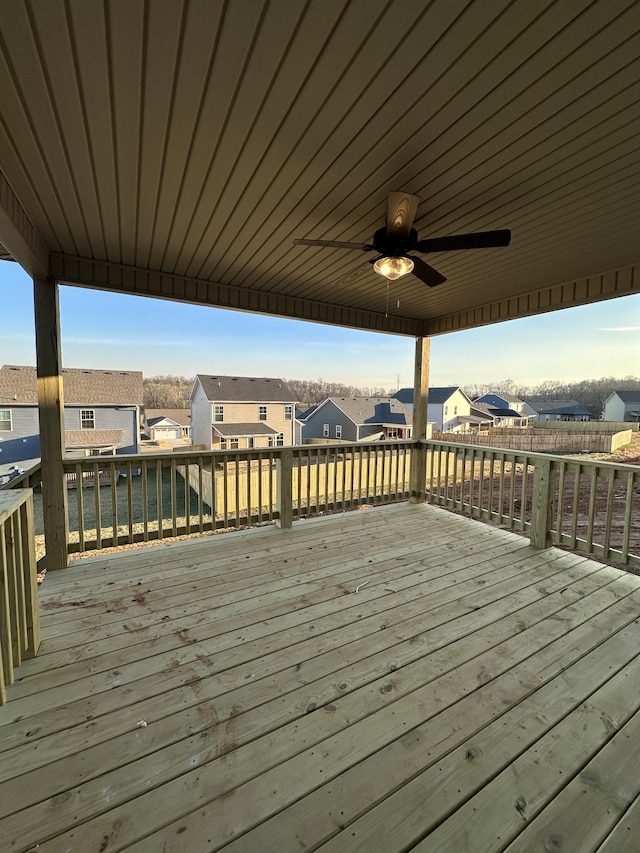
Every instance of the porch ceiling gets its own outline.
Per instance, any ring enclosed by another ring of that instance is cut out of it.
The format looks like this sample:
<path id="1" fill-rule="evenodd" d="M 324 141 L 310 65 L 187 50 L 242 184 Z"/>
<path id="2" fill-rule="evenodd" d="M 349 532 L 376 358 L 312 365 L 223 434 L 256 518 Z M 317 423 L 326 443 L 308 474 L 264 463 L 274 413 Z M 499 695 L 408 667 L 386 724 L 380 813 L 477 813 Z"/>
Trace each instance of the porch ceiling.
<path id="1" fill-rule="evenodd" d="M 460 0 L 310 0 L 165 3 L 4 0 L 0 8 L 0 244 L 32 274 L 89 286 L 407 334 L 434 334 L 640 291 L 640 109 L 640 3 L 636 0 L 495 0 L 490 4 Z M 294 236 L 367 242 L 384 221 L 388 191 L 407 190 L 421 197 L 416 226 L 422 237 L 508 227 L 514 232 L 510 248 L 433 255 L 428 258 L 449 281 L 431 290 L 410 275 L 388 287 L 358 252 L 293 246 Z"/>

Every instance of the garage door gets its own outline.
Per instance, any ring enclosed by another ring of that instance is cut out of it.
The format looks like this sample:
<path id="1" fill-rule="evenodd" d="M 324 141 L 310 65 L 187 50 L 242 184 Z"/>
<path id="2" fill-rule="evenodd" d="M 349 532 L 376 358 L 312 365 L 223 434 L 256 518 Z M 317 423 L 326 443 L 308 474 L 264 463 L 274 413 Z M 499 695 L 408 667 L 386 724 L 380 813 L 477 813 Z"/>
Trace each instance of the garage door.
<path id="1" fill-rule="evenodd" d="M 176 439 L 180 438 L 180 430 L 176 428 L 161 427 L 154 430 L 154 436 L 156 440 Z"/>

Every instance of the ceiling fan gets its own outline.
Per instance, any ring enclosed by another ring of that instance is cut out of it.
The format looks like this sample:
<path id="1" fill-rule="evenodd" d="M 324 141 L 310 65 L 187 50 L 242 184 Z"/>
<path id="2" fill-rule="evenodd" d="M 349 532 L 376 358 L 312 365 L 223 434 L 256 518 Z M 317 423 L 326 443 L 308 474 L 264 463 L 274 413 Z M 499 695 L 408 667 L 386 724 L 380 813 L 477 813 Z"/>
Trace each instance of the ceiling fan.
<path id="1" fill-rule="evenodd" d="M 307 239 L 293 239 L 294 244 L 377 252 L 379 257 L 370 261 L 376 271 L 392 281 L 411 272 L 431 288 L 447 280 L 441 273 L 411 252 L 427 253 L 508 246 L 511 238 L 510 230 L 498 230 L 456 235 L 419 240 L 417 231 L 412 227 L 420 198 L 409 193 L 392 191 L 389 195 L 386 225 L 375 232 L 372 243 L 363 243 Z"/>

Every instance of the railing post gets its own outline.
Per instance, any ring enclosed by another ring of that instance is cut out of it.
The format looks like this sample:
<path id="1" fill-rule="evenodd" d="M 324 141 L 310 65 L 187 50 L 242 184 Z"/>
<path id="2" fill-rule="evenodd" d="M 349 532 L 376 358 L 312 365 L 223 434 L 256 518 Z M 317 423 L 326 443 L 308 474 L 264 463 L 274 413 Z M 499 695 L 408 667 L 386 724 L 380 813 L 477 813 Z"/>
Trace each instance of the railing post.
<path id="1" fill-rule="evenodd" d="M 552 518 L 553 498 L 551 486 L 551 459 L 536 456 L 534 464 L 534 474 L 532 494 L 532 508 L 530 538 L 530 543 L 533 548 L 545 549 L 550 546 L 550 530 Z"/>
<path id="2" fill-rule="evenodd" d="M 280 453 L 278 458 L 277 477 L 277 507 L 279 515 L 278 526 L 282 529 L 290 529 L 292 526 L 293 512 L 292 501 L 293 493 L 292 484 L 293 462 L 293 450 L 290 448 L 285 448 Z"/>
<path id="3" fill-rule="evenodd" d="M 410 502 L 415 503 L 424 502 L 426 485 L 426 446 L 420 442 L 426 440 L 427 422 L 428 388 L 430 345 L 430 338 L 416 338 L 414 375 L 412 436 L 414 443 L 411 448 L 410 467 Z"/>

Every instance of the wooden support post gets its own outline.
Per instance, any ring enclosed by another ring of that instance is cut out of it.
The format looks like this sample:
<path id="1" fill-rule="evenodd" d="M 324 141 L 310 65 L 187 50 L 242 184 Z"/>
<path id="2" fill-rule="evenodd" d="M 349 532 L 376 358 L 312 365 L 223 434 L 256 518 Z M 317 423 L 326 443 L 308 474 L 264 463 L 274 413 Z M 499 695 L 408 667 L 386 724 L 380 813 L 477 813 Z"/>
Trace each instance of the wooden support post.
<path id="1" fill-rule="evenodd" d="M 48 570 L 64 568 L 68 565 L 67 548 L 67 495 L 63 468 L 64 446 L 64 409 L 59 308 L 59 291 L 57 282 L 51 278 L 34 280 L 35 327 L 36 337 L 36 361 L 42 482 L 42 495 L 46 554 L 45 563 Z"/>
<path id="2" fill-rule="evenodd" d="M 414 442 L 425 441 L 427 432 L 427 405 L 429 378 L 430 338 L 416 338 L 415 355 L 412 438 Z M 423 503 L 425 499 L 427 447 L 414 444 L 411 449 L 410 470 L 410 503 Z"/>
<path id="3" fill-rule="evenodd" d="M 553 496 L 551 486 L 551 461 L 547 458 L 536 458 L 534 468 L 530 538 L 530 543 L 533 548 L 545 549 L 550 546 L 550 531 L 553 509 Z"/>
<path id="4" fill-rule="evenodd" d="M 277 478 L 277 507 L 279 515 L 278 526 L 282 529 L 290 529 L 292 525 L 293 514 L 292 509 L 292 485 L 293 451 L 290 447 L 282 450 L 278 459 Z"/>

